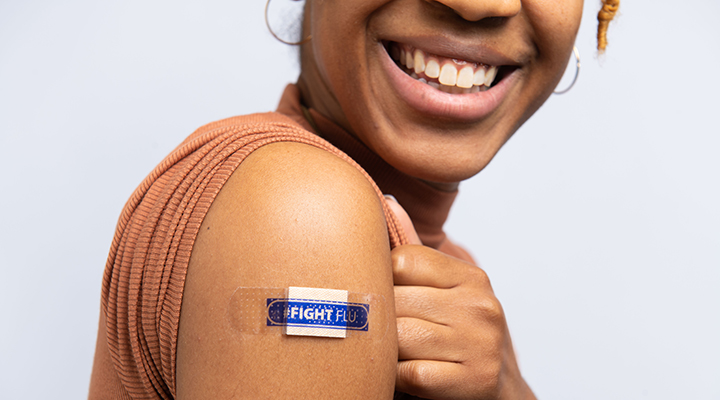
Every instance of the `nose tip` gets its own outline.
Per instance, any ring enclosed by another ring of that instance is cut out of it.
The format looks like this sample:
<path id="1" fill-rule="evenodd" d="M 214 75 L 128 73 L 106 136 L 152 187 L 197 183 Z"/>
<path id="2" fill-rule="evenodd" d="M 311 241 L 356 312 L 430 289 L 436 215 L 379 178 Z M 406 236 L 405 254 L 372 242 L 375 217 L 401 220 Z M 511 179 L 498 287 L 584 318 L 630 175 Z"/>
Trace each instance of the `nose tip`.
<path id="1" fill-rule="evenodd" d="M 428 1 L 442 4 L 451 9 L 465 20 L 472 21 L 478 21 L 485 18 L 496 17 L 501 17 L 508 18 L 517 15 L 520 11 L 522 7 L 521 0 L 428 0 Z"/>

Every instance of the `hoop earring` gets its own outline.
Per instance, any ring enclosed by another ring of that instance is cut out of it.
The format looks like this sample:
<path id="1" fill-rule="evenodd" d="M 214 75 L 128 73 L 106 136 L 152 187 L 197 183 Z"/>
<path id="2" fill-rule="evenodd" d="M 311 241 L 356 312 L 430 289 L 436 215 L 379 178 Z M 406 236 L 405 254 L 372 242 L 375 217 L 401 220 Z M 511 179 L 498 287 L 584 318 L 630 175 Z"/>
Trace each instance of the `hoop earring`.
<path id="1" fill-rule="evenodd" d="M 290 42 L 283 39 L 278 36 L 273 30 L 270 25 L 268 15 L 269 5 L 271 0 L 267 0 L 265 8 L 264 14 L 266 25 L 269 31 L 274 38 L 282 43 L 295 46 L 304 44 L 312 39 L 312 35 L 309 35 L 304 39 L 298 42 Z"/>
<path id="2" fill-rule="evenodd" d="M 576 70 L 575 75 L 572 82 L 569 87 L 563 90 L 559 91 L 556 90 L 552 93 L 560 95 L 564 94 L 571 90 L 575 84 L 578 78 L 581 66 L 579 52 L 576 46 L 574 46 L 573 49 L 573 53 L 576 59 Z"/>

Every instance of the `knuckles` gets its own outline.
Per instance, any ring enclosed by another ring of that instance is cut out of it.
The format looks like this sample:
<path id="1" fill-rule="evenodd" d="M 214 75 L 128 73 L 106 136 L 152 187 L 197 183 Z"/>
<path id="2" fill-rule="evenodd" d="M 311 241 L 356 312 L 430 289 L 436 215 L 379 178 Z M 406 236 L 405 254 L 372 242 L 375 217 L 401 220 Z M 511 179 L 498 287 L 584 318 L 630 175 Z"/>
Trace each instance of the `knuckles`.
<path id="1" fill-rule="evenodd" d="M 414 362 L 404 363 L 398 374 L 401 374 L 404 382 L 405 389 L 410 393 L 418 393 L 422 391 L 433 383 L 438 379 L 438 373 L 434 365 L 429 363 L 420 361 L 421 362 Z"/>
<path id="2" fill-rule="evenodd" d="M 408 258 L 410 255 L 405 252 L 398 247 L 392 250 L 391 256 L 393 269 L 393 274 L 396 276 L 406 276 L 411 274 L 411 268 L 409 268 L 409 262 Z"/>
<path id="3" fill-rule="evenodd" d="M 466 272 L 466 276 L 464 280 L 467 284 L 480 288 L 492 290 L 490 281 L 489 277 L 486 272 L 482 269 L 478 267 L 472 266 L 468 264 L 469 268 L 467 268 Z"/>
<path id="4" fill-rule="evenodd" d="M 480 373 L 476 377 L 478 384 L 477 388 L 478 392 L 476 398 L 480 398 L 495 399 L 499 397 L 500 391 L 500 385 L 502 364 L 498 359 L 493 362 L 490 362 L 487 368 L 486 368 Z"/>
<path id="5" fill-rule="evenodd" d="M 397 276 L 411 276 L 413 273 L 416 258 L 423 250 L 424 246 L 414 245 L 405 245 L 394 248 L 391 252 L 391 256 L 393 268 L 393 273 Z"/>
<path id="6" fill-rule="evenodd" d="M 493 296 L 478 296 L 469 300 L 466 306 L 470 315 L 476 319 L 489 322 L 493 325 L 500 327 L 500 326 L 504 327 L 505 317 L 503 308 L 498 299 Z"/>
<path id="7" fill-rule="evenodd" d="M 475 399 L 498 399 L 501 392 L 501 376 L 502 362 L 493 360 L 484 363 L 482 368 L 474 368 L 466 367 L 460 375 L 443 373 L 439 371 L 436 364 L 425 362 L 411 362 L 402 364 L 398 371 L 398 377 L 402 382 L 402 389 L 409 393 L 421 394 L 427 392 L 431 388 L 436 397 L 432 398 Z M 473 384 L 468 385 L 469 381 Z"/>
<path id="8" fill-rule="evenodd" d="M 504 326 L 505 322 L 505 317 L 503 308 L 500 302 L 494 294 L 487 274 L 481 268 L 473 267 L 463 281 L 463 285 L 468 292 L 460 297 L 465 299 L 465 306 L 471 316 L 478 320 L 485 321 L 497 326 Z"/>

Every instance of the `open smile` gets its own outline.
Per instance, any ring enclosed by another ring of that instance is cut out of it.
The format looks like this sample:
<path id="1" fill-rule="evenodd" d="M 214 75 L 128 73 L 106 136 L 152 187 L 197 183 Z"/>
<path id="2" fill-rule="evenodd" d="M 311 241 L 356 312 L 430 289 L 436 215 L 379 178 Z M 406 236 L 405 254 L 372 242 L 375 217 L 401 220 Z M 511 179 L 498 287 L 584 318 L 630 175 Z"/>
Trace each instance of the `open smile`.
<path id="1" fill-rule="evenodd" d="M 441 91 L 452 94 L 468 94 L 487 90 L 493 83 L 497 75 L 498 67 L 471 61 L 461 60 L 434 55 L 408 45 L 390 42 L 386 48 L 397 65 L 412 77 Z"/>
<path id="2" fill-rule="evenodd" d="M 384 64 L 399 95 L 412 107 L 426 114 L 464 120 L 471 120 L 482 118 L 495 110 L 507 93 L 517 67 L 492 65 L 476 60 L 466 60 L 454 57 L 440 56 L 408 44 L 396 42 L 383 42 L 382 46 L 387 54 Z"/>

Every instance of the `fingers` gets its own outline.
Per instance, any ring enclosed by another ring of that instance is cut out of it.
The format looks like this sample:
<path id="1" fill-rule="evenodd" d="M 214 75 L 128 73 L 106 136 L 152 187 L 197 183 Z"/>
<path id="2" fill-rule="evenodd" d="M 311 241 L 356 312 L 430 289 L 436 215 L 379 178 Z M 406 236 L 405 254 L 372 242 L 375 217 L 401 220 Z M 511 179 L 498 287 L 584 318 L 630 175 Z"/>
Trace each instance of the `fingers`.
<path id="1" fill-rule="evenodd" d="M 509 379 L 504 383 L 500 373 L 501 363 L 489 361 L 487 371 L 476 371 L 463 363 L 428 360 L 410 360 L 408 361 L 400 361 L 397 366 L 396 385 L 396 390 L 423 398 L 432 399 L 497 399 L 501 398 L 524 399 L 535 399 L 522 378 L 516 379 Z M 506 384 L 512 382 L 512 387 Z"/>
<path id="2" fill-rule="evenodd" d="M 452 288 L 462 283 L 474 280 L 481 282 L 487 281 L 487 277 L 481 269 L 456 258 L 452 257 L 426 246 L 407 245 L 398 247 L 392 250 L 392 257 L 394 280 L 395 285 L 429 286 L 439 288 Z"/>
<path id="3" fill-rule="evenodd" d="M 393 197 L 389 195 L 385 195 L 386 201 L 388 205 L 398 219 L 410 243 L 412 244 L 423 245 L 408 214 Z"/>
<path id="4" fill-rule="evenodd" d="M 459 297 L 465 295 L 484 296 L 485 294 L 481 292 L 477 292 L 471 293 L 467 291 L 460 292 L 423 286 L 394 286 L 396 310 L 396 316 L 399 318 L 404 317 L 419 318 L 437 324 L 448 325 L 456 318 L 458 313 L 468 312 L 470 308 L 467 304 L 472 302 Z"/>
<path id="5" fill-rule="evenodd" d="M 389 207 L 396 216 L 411 244 L 394 248 L 392 253 L 393 257 L 394 281 L 395 285 L 404 285 L 427 286 L 443 288 L 453 288 L 467 278 L 467 274 L 476 275 L 481 279 L 486 279 L 484 272 L 477 267 L 428 247 L 423 246 L 410 218 L 406 212 L 392 196 L 386 195 L 386 201 Z"/>
<path id="6" fill-rule="evenodd" d="M 462 364 L 452 362 L 448 362 L 428 360 L 412 360 L 408 361 L 400 361 L 397 367 L 396 386 L 396 390 L 423 398 L 432 399 L 445 399 L 461 397 L 455 392 L 464 385 L 460 378 L 464 378 L 464 373 Z"/>
<path id="7" fill-rule="evenodd" d="M 459 362 L 463 360 L 463 355 L 459 349 L 447 345 L 452 343 L 451 337 L 453 334 L 453 329 L 442 325 L 415 318 L 397 318 L 398 338 L 398 359 L 402 361 L 405 360 L 426 360 Z"/>

